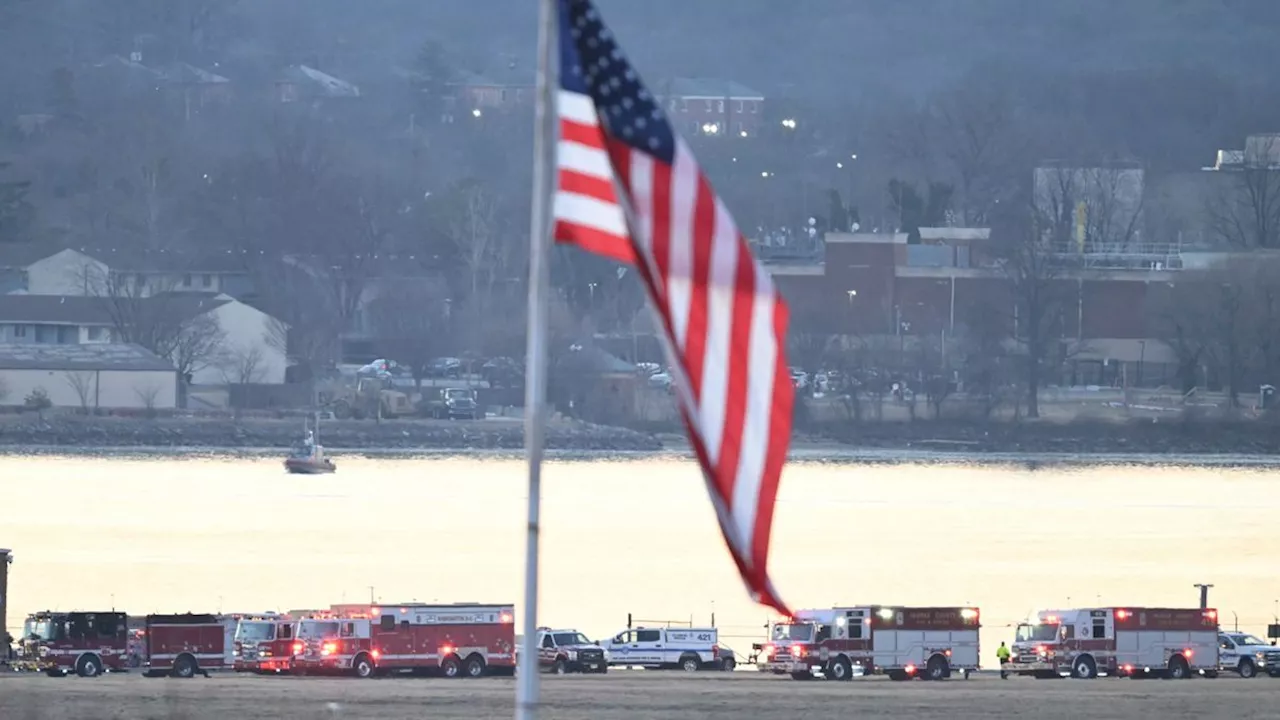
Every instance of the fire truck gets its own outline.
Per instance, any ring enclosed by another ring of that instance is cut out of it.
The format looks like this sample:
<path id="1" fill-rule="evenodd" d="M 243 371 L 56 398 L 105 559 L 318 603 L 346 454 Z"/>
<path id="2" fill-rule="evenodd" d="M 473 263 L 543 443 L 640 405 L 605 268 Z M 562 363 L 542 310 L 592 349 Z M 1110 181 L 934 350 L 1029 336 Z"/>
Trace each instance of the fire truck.
<path id="1" fill-rule="evenodd" d="M 233 648 L 234 658 L 233 668 L 236 672 L 277 673 L 287 672 L 292 669 L 292 652 L 294 637 L 294 622 L 291 616 L 271 612 L 259 614 L 245 614 L 237 617 Z"/>
<path id="2" fill-rule="evenodd" d="M 296 622 L 290 654 L 293 672 L 341 672 L 367 678 L 379 673 L 426 672 L 438 673 L 446 677 L 478 677 L 488 674 L 513 674 L 515 666 L 514 605 L 458 603 L 446 605 L 408 603 L 395 605 L 367 606 L 334 605 L 330 610 L 310 612 Z"/>
<path id="3" fill-rule="evenodd" d="M 789 674 L 796 680 L 809 680 L 817 673 L 829 680 L 850 680 L 859 668 L 863 675 L 884 674 L 893 680 L 907 680 L 917 677 L 930 680 L 944 680 L 959 671 L 965 679 L 979 667 L 980 610 L 970 607 L 909 607 L 873 605 L 797 611 L 794 617 L 771 626 L 771 642 L 763 647 L 758 660 L 759 669 L 777 674 Z"/>
<path id="4" fill-rule="evenodd" d="M 1217 610 L 1126 607 L 1044 610 L 1036 614 L 1034 621 L 1018 625 L 1009 663 L 1004 668 L 1007 673 L 1047 679 L 1068 675 L 1080 679 L 1092 679 L 1101 674 L 1123 677 L 1143 677 L 1156 676 L 1179 679 L 1201 674 L 1211 677 L 1217 674 L 1219 661 L 1218 618 Z"/>
<path id="5" fill-rule="evenodd" d="M 28 671 L 41 671 L 58 678 L 73 672 L 82 677 L 95 677 L 107 671 L 124 671 L 128 666 L 128 625 L 126 613 L 114 611 L 86 611 L 58 612 L 45 611 L 32 614 L 25 621 L 17 659 L 13 664 L 14 669 Z"/>
<path id="6" fill-rule="evenodd" d="M 235 615 L 188 614 L 173 615 L 147 615 L 143 637 L 147 669 L 144 674 L 148 677 L 170 676 L 189 679 L 197 674 L 206 674 L 210 670 L 233 669 L 236 660 L 235 637 L 239 620 Z"/>

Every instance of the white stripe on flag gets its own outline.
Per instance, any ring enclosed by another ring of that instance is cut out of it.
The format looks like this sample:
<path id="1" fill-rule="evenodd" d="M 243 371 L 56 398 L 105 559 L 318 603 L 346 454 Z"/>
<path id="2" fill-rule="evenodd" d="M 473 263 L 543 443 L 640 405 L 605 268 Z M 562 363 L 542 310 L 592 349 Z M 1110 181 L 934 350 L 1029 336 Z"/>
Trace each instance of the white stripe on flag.
<path id="1" fill-rule="evenodd" d="M 560 90 L 557 95 L 557 110 L 561 119 L 568 120 L 585 125 L 600 125 L 594 104 L 589 96 L 564 90 Z"/>
<path id="2" fill-rule="evenodd" d="M 561 191 L 555 195 L 554 217 L 559 220 L 592 228 L 615 235 L 624 236 L 628 233 L 623 213 L 615 203 L 601 200 L 597 198 L 580 194 Z"/>
<path id="3" fill-rule="evenodd" d="M 670 185 L 670 248 L 667 298 L 671 315 L 675 343 L 680 355 L 684 356 L 687 349 L 688 331 L 692 303 L 694 219 L 699 171 L 695 161 L 682 140 L 677 139 Z"/>
<path id="4" fill-rule="evenodd" d="M 707 321 L 700 404 L 700 425 L 705 438 L 708 458 L 713 465 L 718 463 L 723 453 L 722 445 L 726 418 L 728 410 L 727 403 L 731 359 L 730 355 L 735 305 L 735 274 L 739 244 L 733 219 L 717 197 L 714 201 L 714 229 L 711 239 L 709 282 L 707 297 Z"/>

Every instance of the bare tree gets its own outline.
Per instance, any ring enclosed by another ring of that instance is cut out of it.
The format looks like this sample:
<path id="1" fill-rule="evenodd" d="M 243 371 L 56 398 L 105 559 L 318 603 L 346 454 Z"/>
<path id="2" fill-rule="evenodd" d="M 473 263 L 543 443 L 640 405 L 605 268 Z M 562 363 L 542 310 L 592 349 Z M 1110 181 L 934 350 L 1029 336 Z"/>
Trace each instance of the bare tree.
<path id="1" fill-rule="evenodd" d="M 1210 231 L 1222 242 L 1244 248 L 1280 248 L 1280 136 L 1251 136 L 1241 167 L 1223 169 L 1222 188 L 1210 198 L 1206 210 Z"/>
<path id="2" fill-rule="evenodd" d="M 369 302 L 368 312 L 381 356 L 394 359 L 411 370 L 419 390 L 432 360 L 446 353 L 450 343 L 449 330 L 449 304 L 443 284 L 420 278 L 405 278 L 395 282 L 386 281 L 381 285 L 377 296 Z"/>
<path id="3" fill-rule="evenodd" d="M 159 396 L 162 388 L 157 384 L 153 382 L 148 382 L 134 387 L 134 391 L 145 409 L 147 417 L 155 417 Z"/>
<path id="4" fill-rule="evenodd" d="M 1122 163 L 1108 162 L 1097 166 L 1058 164 L 1036 168 L 1034 175 L 1034 213 L 1040 228 L 1057 251 L 1082 253 L 1126 246 L 1140 234 L 1143 203 L 1143 170 Z"/>
<path id="5" fill-rule="evenodd" d="M 174 363 L 180 378 L 187 379 L 193 374 L 213 364 L 221 354 L 225 335 L 216 318 L 192 303 L 202 303 L 203 299 L 172 292 L 173 284 L 168 280 L 144 279 L 139 275 L 101 272 L 97 266 L 87 265 L 82 270 L 85 274 L 83 285 L 91 296 L 96 297 L 110 323 L 114 339 L 118 342 L 136 344 Z"/>
<path id="6" fill-rule="evenodd" d="M 1065 312 L 1070 294 L 1067 289 L 1075 283 L 1064 282 L 1063 261 L 1059 253 L 1053 246 L 1051 229 L 1044 227 L 1033 205 L 1026 215 L 1010 217 L 1004 227 L 993 228 L 993 238 L 996 242 L 999 266 L 1007 287 L 1010 312 L 1008 327 L 1010 334 L 1022 354 L 1028 417 L 1039 417 L 1038 394 L 1047 373 L 1060 367 L 1067 351 L 1079 352 L 1079 343 L 1069 346 L 1063 342 Z"/>
<path id="7" fill-rule="evenodd" d="M 66 381 L 76 394 L 80 404 L 80 414 L 89 415 L 90 400 L 93 396 L 95 388 L 95 374 L 87 371 L 73 371 L 66 374 Z"/>
<path id="8" fill-rule="evenodd" d="M 264 358 L 261 348 L 254 346 L 233 348 L 225 351 L 218 364 L 220 370 L 226 383 L 243 385 L 258 383 L 262 379 Z"/>

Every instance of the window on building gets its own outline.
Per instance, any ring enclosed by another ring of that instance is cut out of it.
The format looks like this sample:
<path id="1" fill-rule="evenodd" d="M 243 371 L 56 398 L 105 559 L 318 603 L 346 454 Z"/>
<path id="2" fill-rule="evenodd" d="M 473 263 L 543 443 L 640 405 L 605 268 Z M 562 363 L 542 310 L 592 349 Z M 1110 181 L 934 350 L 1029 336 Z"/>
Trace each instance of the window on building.
<path id="1" fill-rule="evenodd" d="M 211 288 L 213 285 L 213 275 L 206 273 L 201 276 L 201 283 L 202 287 L 207 288 Z"/>
<path id="2" fill-rule="evenodd" d="M 705 100 L 705 111 L 709 113 L 713 111 L 714 107 L 712 100 Z"/>
<path id="3" fill-rule="evenodd" d="M 99 326 L 88 327 L 88 340 L 92 342 L 104 342 L 107 338 L 107 329 Z"/>
<path id="4" fill-rule="evenodd" d="M 38 324 L 34 326 L 36 343 L 48 343 L 52 344 L 57 342 L 57 327 L 52 325 L 42 324 Z"/>
<path id="5" fill-rule="evenodd" d="M 725 111 L 725 101 L 722 99 L 717 101 L 717 112 L 723 114 Z"/>
<path id="6" fill-rule="evenodd" d="M 735 111 L 739 113 L 744 113 L 744 101 L 738 99 L 735 103 Z"/>
<path id="7" fill-rule="evenodd" d="M 26 338 L 28 334 L 27 325 L 18 324 L 13 326 L 13 336 L 16 338 Z"/>
<path id="8" fill-rule="evenodd" d="M 754 101 L 749 101 L 748 106 L 749 112 L 754 114 L 758 112 L 758 102 Z"/>
<path id="9" fill-rule="evenodd" d="M 185 274 L 182 279 L 182 286 L 189 288 L 193 286 L 193 278 L 191 274 Z"/>

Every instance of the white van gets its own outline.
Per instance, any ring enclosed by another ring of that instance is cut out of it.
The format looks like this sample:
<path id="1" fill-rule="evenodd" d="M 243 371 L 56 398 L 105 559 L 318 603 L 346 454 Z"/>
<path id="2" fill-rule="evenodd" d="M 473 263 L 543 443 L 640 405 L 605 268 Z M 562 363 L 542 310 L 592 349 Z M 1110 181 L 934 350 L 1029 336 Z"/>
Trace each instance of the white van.
<path id="1" fill-rule="evenodd" d="M 633 666 L 657 669 L 682 669 L 686 671 L 711 670 L 733 670 L 736 664 L 733 651 L 719 644 L 717 628 L 648 628 L 640 627 L 622 630 L 610 639 L 604 640 L 599 644 L 608 651 L 607 655 L 610 666 Z"/>

